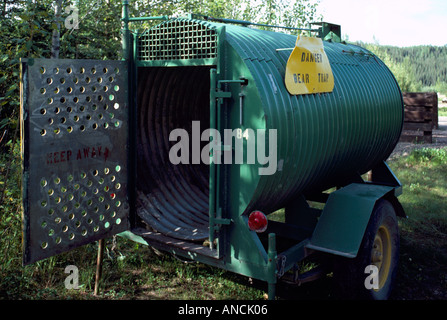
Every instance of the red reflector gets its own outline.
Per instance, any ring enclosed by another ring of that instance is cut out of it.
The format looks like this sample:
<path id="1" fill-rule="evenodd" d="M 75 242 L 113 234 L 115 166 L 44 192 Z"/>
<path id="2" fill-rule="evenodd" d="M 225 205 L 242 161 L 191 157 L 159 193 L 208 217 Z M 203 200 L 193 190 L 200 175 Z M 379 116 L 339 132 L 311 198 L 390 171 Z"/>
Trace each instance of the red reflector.
<path id="1" fill-rule="evenodd" d="M 260 211 L 253 211 L 249 216 L 248 221 L 248 225 L 250 230 L 258 232 L 263 232 L 267 229 L 268 221 L 266 215 Z"/>

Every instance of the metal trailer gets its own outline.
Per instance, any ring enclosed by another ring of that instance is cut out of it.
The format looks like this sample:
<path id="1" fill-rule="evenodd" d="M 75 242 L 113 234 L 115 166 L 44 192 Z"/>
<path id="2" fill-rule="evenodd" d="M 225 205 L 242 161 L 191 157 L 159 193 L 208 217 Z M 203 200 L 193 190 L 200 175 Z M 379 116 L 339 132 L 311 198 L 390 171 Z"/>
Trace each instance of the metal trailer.
<path id="1" fill-rule="evenodd" d="M 319 52 L 328 60 L 333 79 L 333 88 L 320 90 L 313 87 L 304 93 L 291 93 L 286 86 L 287 73 L 295 83 L 307 81 L 287 66 L 298 46 L 297 36 L 252 28 L 249 22 L 193 16 L 172 19 L 165 17 L 129 18 L 127 1 L 123 1 L 123 61 L 44 59 L 23 59 L 21 65 L 21 90 L 23 173 L 23 263 L 27 264 L 115 234 L 197 261 L 267 282 L 269 298 L 274 298 L 277 280 L 290 276 L 296 283 L 314 279 L 315 269 L 301 275 L 295 266 L 308 256 L 321 256 L 334 261 L 334 275 L 346 292 L 369 298 L 386 299 L 392 289 L 398 262 L 399 240 L 396 216 L 406 216 L 397 198 L 402 192 L 401 185 L 385 162 L 398 141 L 403 125 L 403 103 L 400 89 L 392 73 L 376 56 L 362 48 L 340 41 L 340 26 L 324 23 L 316 24 L 319 39 Z M 161 23 L 142 33 L 130 32 L 128 23 L 157 18 Z M 376 272 L 379 287 L 365 285 L 370 269 Z M 271 213 L 284 209 L 284 219 L 271 219 Z M 193 138 L 188 142 L 178 140 L 185 133 Z M 219 141 L 226 133 L 231 133 L 230 140 Z M 273 155 L 269 164 L 266 160 L 266 154 Z M 313 53 L 309 59 L 323 59 Z"/>

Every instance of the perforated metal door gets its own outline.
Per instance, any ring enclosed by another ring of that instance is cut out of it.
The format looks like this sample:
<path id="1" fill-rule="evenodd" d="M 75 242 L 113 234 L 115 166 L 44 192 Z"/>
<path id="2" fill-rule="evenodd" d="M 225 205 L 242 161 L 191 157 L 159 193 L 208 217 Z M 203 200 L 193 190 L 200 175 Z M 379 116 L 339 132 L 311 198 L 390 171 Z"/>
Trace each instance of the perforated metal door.
<path id="1" fill-rule="evenodd" d="M 128 229 L 129 204 L 127 199 L 128 127 L 128 75 L 127 64 L 123 61 L 42 59 L 27 59 L 22 62 L 21 98 L 22 124 L 23 181 L 23 201 L 24 205 L 23 226 L 23 263 L 28 264 Z"/>

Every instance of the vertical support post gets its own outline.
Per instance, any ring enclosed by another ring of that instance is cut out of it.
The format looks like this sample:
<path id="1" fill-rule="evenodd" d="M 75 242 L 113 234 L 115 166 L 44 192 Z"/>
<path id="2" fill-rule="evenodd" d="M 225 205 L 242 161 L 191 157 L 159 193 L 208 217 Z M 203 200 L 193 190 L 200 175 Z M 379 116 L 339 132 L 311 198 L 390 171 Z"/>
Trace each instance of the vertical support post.
<path id="1" fill-rule="evenodd" d="M 242 130 L 243 120 L 243 104 L 244 94 L 242 92 L 240 93 L 239 94 L 239 108 L 240 108 L 239 112 L 240 124 Z M 242 90 L 242 84 L 241 86 L 241 90 Z"/>
<path id="2" fill-rule="evenodd" d="M 127 0 L 123 0 L 122 5 L 122 19 L 121 17 L 122 22 L 123 22 L 121 31 L 122 35 L 122 41 L 123 59 L 126 60 L 130 58 L 130 41 L 129 20 L 129 10 L 128 12 L 129 1 Z"/>
<path id="3" fill-rule="evenodd" d="M 214 235 L 214 222 L 216 211 L 216 189 L 215 191 L 216 183 L 215 184 L 216 176 L 216 165 L 214 161 L 210 161 L 209 194 L 209 236 L 210 248 L 213 249 Z M 217 70 L 213 68 L 210 71 L 210 128 L 214 129 L 217 127 L 216 120 L 216 86 Z M 213 154 L 210 154 L 211 160 L 213 160 Z"/>
<path id="4" fill-rule="evenodd" d="M 99 283 L 101 278 L 102 272 L 102 265 L 104 250 L 104 239 L 100 239 L 98 243 L 98 247 L 97 264 L 95 281 L 94 294 L 96 296 L 98 295 L 99 289 Z"/>
<path id="5" fill-rule="evenodd" d="M 267 265 L 268 273 L 268 298 L 269 300 L 273 300 L 275 299 L 276 291 L 277 275 L 276 277 L 276 262 L 277 258 L 276 243 L 276 234 L 271 232 L 268 236 L 268 261 Z"/>

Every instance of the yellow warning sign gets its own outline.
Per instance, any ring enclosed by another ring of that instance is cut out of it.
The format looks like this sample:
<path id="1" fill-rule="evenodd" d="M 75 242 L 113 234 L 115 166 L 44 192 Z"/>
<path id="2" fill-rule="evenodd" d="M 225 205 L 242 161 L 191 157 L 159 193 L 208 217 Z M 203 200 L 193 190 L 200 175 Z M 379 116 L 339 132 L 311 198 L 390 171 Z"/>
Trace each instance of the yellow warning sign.
<path id="1" fill-rule="evenodd" d="M 285 82 L 286 87 L 290 94 L 294 95 L 303 94 L 321 93 L 326 92 L 332 92 L 334 85 L 334 80 L 330 64 L 324 49 L 323 43 L 320 38 L 306 37 L 298 36 L 295 47 L 290 56 L 286 65 Z"/>

